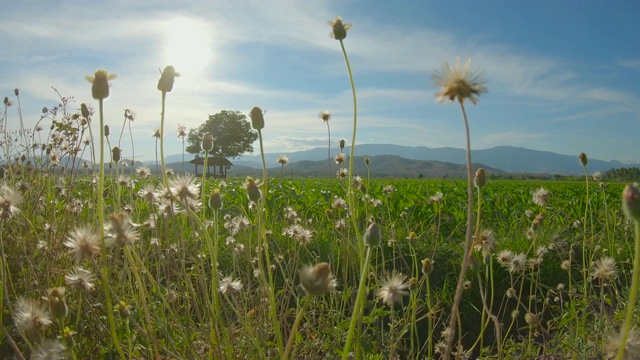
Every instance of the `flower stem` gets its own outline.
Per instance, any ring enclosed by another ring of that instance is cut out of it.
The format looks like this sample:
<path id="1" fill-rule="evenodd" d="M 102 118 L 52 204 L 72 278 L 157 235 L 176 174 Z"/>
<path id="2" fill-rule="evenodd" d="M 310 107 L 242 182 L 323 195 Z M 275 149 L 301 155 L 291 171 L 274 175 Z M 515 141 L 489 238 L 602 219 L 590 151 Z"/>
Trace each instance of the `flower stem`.
<path id="1" fill-rule="evenodd" d="M 164 150 L 164 132 L 165 108 L 166 92 L 162 91 L 161 117 L 160 140 L 160 152 L 161 162 L 162 174 L 163 182 L 168 189 L 168 182 L 165 165 Z M 157 157 L 156 162 L 157 164 Z"/>
<path id="2" fill-rule="evenodd" d="M 371 256 L 371 247 L 367 247 L 365 259 L 361 271 L 361 276 L 353 311 L 350 323 L 346 341 L 345 346 L 342 353 L 342 359 L 345 360 L 349 359 L 349 354 L 355 331 L 356 325 L 358 322 L 360 314 L 360 310 L 364 303 L 365 297 L 364 297 L 369 264 Z"/>
<path id="3" fill-rule="evenodd" d="M 126 358 L 120 344 L 117 332 L 115 320 L 113 313 L 113 308 L 111 294 L 109 275 L 109 267 L 107 263 L 107 258 L 104 231 L 104 200 L 103 196 L 104 186 L 104 124 L 103 99 L 99 99 L 100 133 L 100 154 L 99 173 L 97 187 L 97 208 L 99 220 L 101 242 L 102 246 L 101 266 L 105 295 L 107 311 L 107 315 L 109 323 L 111 336 L 117 352 L 121 359 Z"/>
<path id="4" fill-rule="evenodd" d="M 352 141 L 350 150 L 349 165 L 349 171 L 348 176 L 353 178 L 354 155 L 357 127 L 357 104 L 356 89 L 350 64 L 346 50 L 342 39 L 340 43 L 347 69 L 352 90 L 353 104 L 353 126 Z M 358 225 L 357 208 L 355 202 L 355 197 L 353 191 L 352 181 L 349 181 L 348 189 L 349 209 L 352 212 L 351 217 L 355 232 L 357 238 L 361 238 Z"/>
<path id="5" fill-rule="evenodd" d="M 284 353 L 282 357 L 283 360 L 288 360 L 298 328 L 305 313 L 311 301 L 311 295 L 306 295 L 302 300 L 302 305 L 297 314 L 289 336 Z"/>
<path id="6" fill-rule="evenodd" d="M 468 269 L 470 260 L 470 251 L 472 240 L 473 214 L 473 175 L 471 159 L 471 150 L 469 126 L 464 103 L 460 101 L 460 105 L 464 122 L 466 134 L 466 146 L 467 174 L 468 181 L 467 192 L 468 199 L 467 204 L 466 239 L 464 249 L 463 259 L 457 283 L 448 326 L 450 330 L 446 339 L 446 347 L 443 359 L 448 360 L 451 352 L 457 323 L 458 312 L 463 290 L 463 286 L 465 275 Z"/>
<path id="7" fill-rule="evenodd" d="M 627 311 L 621 334 L 622 334 L 622 340 L 616 359 L 621 360 L 625 358 L 625 348 L 627 348 L 627 343 L 632 326 L 638 291 L 640 284 L 640 221 L 634 221 L 635 225 L 635 243 L 634 260 L 632 280 L 629 297 L 629 300 L 627 304 Z"/>

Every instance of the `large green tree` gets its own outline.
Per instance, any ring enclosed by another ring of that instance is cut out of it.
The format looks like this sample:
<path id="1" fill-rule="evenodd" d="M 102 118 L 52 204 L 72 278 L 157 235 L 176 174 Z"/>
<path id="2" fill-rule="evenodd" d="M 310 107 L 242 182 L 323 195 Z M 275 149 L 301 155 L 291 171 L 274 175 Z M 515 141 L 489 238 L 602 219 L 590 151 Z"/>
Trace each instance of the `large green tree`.
<path id="1" fill-rule="evenodd" d="M 246 152 L 253 153 L 253 142 L 258 138 L 258 134 L 251 129 L 250 122 L 246 120 L 246 116 L 238 111 L 224 110 L 214 115 L 209 115 L 209 119 L 203 124 L 197 128 L 190 130 L 187 138 L 188 144 L 186 151 L 193 154 L 204 154 L 201 148 L 201 141 L 206 133 L 211 133 L 215 139 L 213 149 L 209 155 L 235 158 Z"/>

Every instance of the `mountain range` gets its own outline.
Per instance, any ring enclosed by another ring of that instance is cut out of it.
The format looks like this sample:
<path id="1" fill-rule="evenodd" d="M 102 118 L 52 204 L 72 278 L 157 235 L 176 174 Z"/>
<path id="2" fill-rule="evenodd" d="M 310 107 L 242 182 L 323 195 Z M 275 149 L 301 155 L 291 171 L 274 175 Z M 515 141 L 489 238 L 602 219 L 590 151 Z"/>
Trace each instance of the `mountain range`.
<path id="1" fill-rule="evenodd" d="M 477 164 L 474 168 L 481 166 L 496 172 L 561 175 L 580 175 L 585 173 L 578 159 L 579 154 L 567 155 L 518 147 L 506 146 L 499 146 L 487 149 L 472 150 L 472 161 Z M 364 161 L 358 161 L 358 157 L 376 157 L 375 164 L 378 172 L 382 167 L 388 169 L 389 176 L 393 174 L 395 169 L 399 167 L 412 167 L 412 173 L 420 174 L 420 167 L 439 168 L 444 171 L 447 166 L 441 163 L 462 165 L 466 163 L 465 149 L 447 147 L 441 148 L 416 147 L 386 144 L 362 144 L 356 146 L 355 151 L 356 160 L 355 165 Z M 268 167 L 280 168 L 278 158 L 282 155 L 286 155 L 290 163 L 285 167 L 286 171 L 299 176 L 303 176 L 317 171 L 317 175 L 324 175 L 328 170 L 326 148 L 316 148 L 308 150 L 285 153 L 266 153 L 265 158 Z M 256 155 L 244 155 L 236 159 L 230 159 L 234 165 L 228 174 L 232 175 L 245 168 L 262 169 L 260 154 Z M 614 160 L 607 161 L 595 159 L 588 159 L 588 169 L 590 173 L 597 171 L 604 172 L 613 168 L 630 167 L 640 167 L 640 164 L 627 164 Z M 164 160 L 168 163 L 182 162 L 182 154 L 169 156 Z M 339 152 L 339 148 L 335 147 L 331 150 L 332 157 Z M 410 161 L 435 162 L 428 165 L 415 163 Z M 345 147 L 344 153 L 349 154 L 351 148 Z M 191 155 L 186 154 L 185 158 L 192 159 Z M 318 162 L 318 164 L 305 163 L 303 162 Z M 337 170 L 335 162 L 332 167 Z M 450 168 L 453 177 L 454 170 Z"/>

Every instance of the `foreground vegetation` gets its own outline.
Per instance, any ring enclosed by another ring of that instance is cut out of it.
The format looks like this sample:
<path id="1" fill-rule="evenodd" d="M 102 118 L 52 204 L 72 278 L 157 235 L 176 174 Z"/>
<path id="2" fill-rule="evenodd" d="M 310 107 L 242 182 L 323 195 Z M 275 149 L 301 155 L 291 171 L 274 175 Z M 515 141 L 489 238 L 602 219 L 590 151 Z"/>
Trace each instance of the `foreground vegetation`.
<path id="1" fill-rule="evenodd" d="M 640 270 L 640 192 L 636 186 L 600 182 L 600 174 L 589 175 L 586 154 L 578 156 L 586 174 L 580 182 L 491 181 L 482 168 L 473 174 L 465 100 L 474 104 L 486 89 L 478 74 L 457 62 L 434 74 L 439 100 L 457 100 L 463 117 L 467 142 L 467 180 L 374 180 L 367 175 L 375 163 L 365 157 L 366 174 L 355 174 L 353 158 L 357 126 L 356 92 L 344 42 L 349 27 L 339 17 L 330 22 L 333 37 L 340 41 L 353 91 L 354 123 L 350 156 L 342 153 L 346 142 L 340 140 L 337 179 L 283 180 L 285 157 L 281 161 L 280 179 L 269 178 L 263 152 L 264 111 L 254 106 L 249 115 L 264 159 L 261 179 L 214 180 L 166 171 L 164 149 L 166 99 L 178 74 L 172 66 L 166 66 L 156 87 L 161 93 L 161 122 L 156 134 L 162 165 L 161 177 L 152 177 L 148 167 L 138 168 L 132 178 L 124 174 L 120 141 L 112 146 L 102 115 L 113 75 L 102 69 L 89 78 L 93 98 L 98 101 L 96 114 L 85 104 L 71 111 L 72 99 L 61 97 L 60 106 L 46 111 L 33 132 L 24 128 L 9 134 L 5 110 L 2 147 L 5 156 L 0 189 L 0 353 L 19 359 L 99 358 L 354 359 L 491 358 L 633 358 L 639 356 L 640 338 L 633 324 L 637 322 L 636 300 Z M 214 135 L 205 133 L 200 144 L 206 162 L 215 147 Z M 85 154 L 98 169 L 60 166 L 63 157 L 75 164 Z M 89 123 L 99 121 L 99 138 L 95 146 Z M 330 137 L 330 112 L 320 112 Z M 130 110 L 126 110 L 123 128 L 133 120 Z M 41 133 L 44 123 L 52 122 L 48 135 Z M 178 138 L 186 137 L 186 128 L 178 126 Z"/>

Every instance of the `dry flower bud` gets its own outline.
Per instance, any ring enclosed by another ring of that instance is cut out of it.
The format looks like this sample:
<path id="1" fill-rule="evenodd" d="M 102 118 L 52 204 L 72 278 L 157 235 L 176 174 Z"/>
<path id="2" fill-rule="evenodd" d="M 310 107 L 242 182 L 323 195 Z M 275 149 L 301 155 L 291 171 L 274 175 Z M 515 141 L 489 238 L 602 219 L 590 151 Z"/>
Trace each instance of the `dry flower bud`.
<path id="1" fill-rule="evenodd" d="M 371 247 L 379 245 L 381 240 L 381 230 L 378 224 L 374 222 L 367 229 L 364 235 L 364 243 L 369 246 Z"/>
<path id="2" fill-rule="evenodd" d="M 301 285 L 307 294 L 317 296 L 321 296 L 327 293 L 335 290 L 337 284 L 335 279 L 333 277 L 329 264 L 325 262 L 321 262 L 312 267 L 313 266 L 307 266 L 300 270 L 300 281 Z"/>
<path id="3" fill-rule="evenodd" d="M 622 207 L 623 211 L 627 217 L 631 220 L 636 221 L 640 221 L 640 190 L 636 186 L 632 185 L 626 185 L 623 191 L 622 196 Z"/>
<path id="4" fill-rule="evenodd" d="M 209 152 L 213 150 L 214 142 L 214 138 L 211 133 L 206 133 L 203 138 L 201 143 L 201 147 L 202 151 Z"/>
<path id="5" fill-rule="evenodd" d="M 221 210 L 223 206 L 222 200 L 222 196 L 219 189 L 215 188 L 217 189 L 214 189 L 209 199 L 209 207 L 217 211 Z"/>
<path id="6" fill-rule="evenodd" d="M 161 77 L 158 82 L 157 89 L 163 92 L 171 92 L 174 84 L 175 77 L 179 77 L 181 75 L 176 72 L 173 66 L 170 65 L 165 67 L 164 71 L 161 72 Z"/>
<path id="7" fill-rule="evenodd" d="M 252 126 L 255 130 L 259 130 L 263 129 L 265 124 L 264 117 L 264 113 L 261 108 L 257 107 L 255 107 L 251 110 L 250 114 Z"/>
<path id="8" fill-rule="evenodd" d="M 479 189 L 483 188 L 486 184 L 486 176 L 484 168 L 480 168 L 476 171 L 474 181 L 475 186 Z"/>
<path id="9" fill-rule="evenodd" d="M 116 146 L 117 147 L 113 147 L 112 152 L 112 157 L 113 161 L 117 163 L 120 161 L 121 157 L 121 152 L 120 148 Z"/>
<path id="10" fill-rule="evenodd" d="M 582 166 L 586 166 L 588 163 L 587 155 L 583 152 L 579 154 L 579 159 L 580 163 Z"/>

